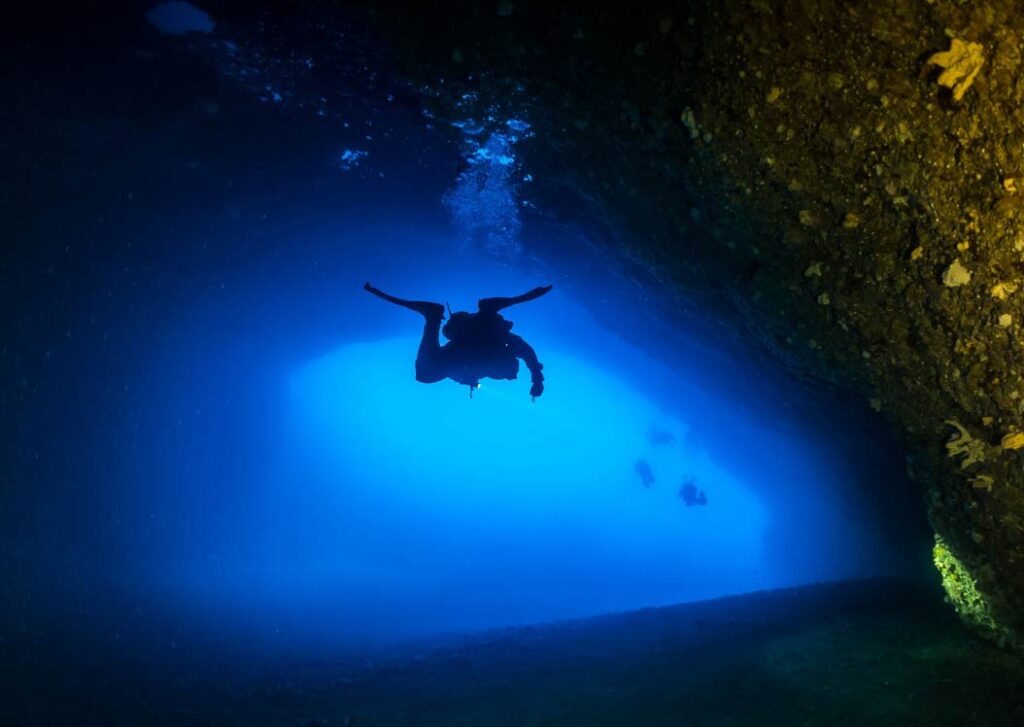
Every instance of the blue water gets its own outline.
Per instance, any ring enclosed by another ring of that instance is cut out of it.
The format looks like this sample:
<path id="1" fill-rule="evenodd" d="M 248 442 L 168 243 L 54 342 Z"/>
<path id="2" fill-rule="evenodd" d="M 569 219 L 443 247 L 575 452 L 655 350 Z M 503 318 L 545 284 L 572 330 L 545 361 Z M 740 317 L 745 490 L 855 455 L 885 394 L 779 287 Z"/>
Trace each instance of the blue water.
<path id="1" fill-rule="evenodd" d="M 113 578 L 120 592 L 204 631 L 219 631 L 278 644 L 353 643 L 551 620 L 675 603 L 788 585 L 890 572 L 890 552 L 869 523 L 851 474 L 836 466 L 836 444 L 778 410 L 780 392 L 764 392 L 764 401 L 737 400 L 733 391 L 715 391 L 716 374 L 689 349 L 674 364 L 638 349 L 601 325 L 574 291 L 560 289 L 558 270 L 519 265 L 468 250 L 456 231 L 408 231 L 381 221 L 368 230 L 341 217 L 330 239 L 345 240 L 329 274 L 309 278 L 284 270 L 250 272 L 232 293 L 215 292 L 176 308 L 155 346 L 134 362 L 148 386 L 126 396 L 137 423 L 117 505 L 117 551 L 129 556 Z M 450 380 L 425 386 L 412 377 L 421 318 L 365 294 L 359 283 L 365 277 L 398 294 L 449 302 L 453 309 L 474 308 L 477 297 L 518 292 L 553 279 L 553 293 L 507 312 L 545 364 L 546 392 L 533 403 L 528 380 L 485 381 L 474 393 Z M 706 506 L 686 507 L 678 492 L 690 480 L 709 498 Z M 619 291 L 603 290 L 620 302 L 619 314 L 645 315 Z M 642 459 L 655 479 L 646 488 L 635 468 Z M 309 342 L 306 327 L 333 331 Z"/>

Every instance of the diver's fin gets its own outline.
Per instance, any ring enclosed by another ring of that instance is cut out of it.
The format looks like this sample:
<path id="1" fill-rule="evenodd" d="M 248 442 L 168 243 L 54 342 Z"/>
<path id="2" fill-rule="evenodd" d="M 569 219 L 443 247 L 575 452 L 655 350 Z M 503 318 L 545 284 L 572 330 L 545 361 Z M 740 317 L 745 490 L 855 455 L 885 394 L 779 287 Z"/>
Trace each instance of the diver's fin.
<path id="1" fill-rule="evenodd" d="M 507 307 L 536 299 L 548 293 L 554 287 L 549 285 L 535 288 L 524 294 L 512 297 L 496 297 L 481 299 L 478 302 L 478 310 L 482 313 L 496 313 Z"/>
<path id="2" fill-rule="evenodd" d="M 427 301 L 418 301 L 403 299 L 388 294 L 376 288 L 368 282 L 363 286 L 366 291 L 388 302 L 414 311 L 422 315 L 429 320 L 435 317 L 444 320 L 444 307 L 440 304 Z"/>

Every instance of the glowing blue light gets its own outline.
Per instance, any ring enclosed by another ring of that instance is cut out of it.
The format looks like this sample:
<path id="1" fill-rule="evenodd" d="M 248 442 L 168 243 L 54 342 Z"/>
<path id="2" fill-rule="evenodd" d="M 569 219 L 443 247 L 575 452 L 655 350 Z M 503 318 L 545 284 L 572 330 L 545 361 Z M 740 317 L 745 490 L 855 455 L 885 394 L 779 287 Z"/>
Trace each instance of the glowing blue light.
<path id="1" fill-rule="evenodd" d="M 300 462 L 302 498 L 316 503 L 320 516 L 336 522 L 330 533 L 314 537 L 304 525 L 304 536 L 322 543 L 316 552 L 302 553 L 288 567 L 290 588 L 302 590 L 301 573 L 310 572 L 308 588 L 335 592 L 352 609 L 403 610 L 402 603 L 416 603 L 416 619 L 420 628 L 494 624 L 555 618 L 745 591 L 765 585 L 761 540 L 767 517 L 757 498 L 702 452 L 685 445 L 653 451 L 647 437 L 652 421 L 683 436 L 687 428 L 614 377 L 568 355 L 545 352 L 549 388 L 543 397 L 531 404 L 528 381 L 487 381 L 470 400 L 465 388 L 449 382 L 423 386 L 411 377 L 416 340 L 399 339 L 346 347 L 297 371 L 291 382 L 291 463 Z M 714 505 L 689 509 L 677 498 L 679 483 L 696 477 Z M 633 471 L 637 456 L 648 457 L 659 478 L 654 488 L 644 490 Z"/>
<path id="2" fill-rule="evenodd" d="M 347 345 L 309 361 L 262 369 L 247 342 L 229 357 L 223 332 L 189 333 L 174 345 L 175 359 L 192 351 L 211 351 L 200 368 L 211 385 L 184 398 L 174 387 L 154 403 L 153 418 L 162 424 L 146 459 L 164 464 L 146 469 L 139 506 L 145 514 L 128 527 L 124 551 L 141 554 L 145 566 L 135 573 L 154 602 L 180 610 L 205 629 L 236 623 L 241 634 L 271 628 L 286 640 L 345 641 L 444 630 L 461 630 L 595 614 L 878 572 L 878 544 L 870 524 L 834 493 L 851 489 L 833 455 L 780 422 L 775 411 L 756 417 L 687 381 L 687 369 L 701 358 L 682 357 L 671 370 L 601 330 L 563 297 L 516 308 L 515 322 L 545 363 L 546 392 L 531 404 L 527 375 L 516 381 L 485 381 L 470 400 L 468 388 L 448 381 L 426 386 L 414 380 L 415 337 Z M 352 316 L 376 321 L 377 330 L 406 330 L 415 323 L 405 311 L 356 298 Z M 444 289 L 457 309 L 475 300 L 480 288 L 434 282 L 419 295 L 436 300 Z M 528 281 L 492 274 L 486 290 L 524 290 Z M 706 494 L 707 505 L 687 507 L 679 491 L 689 481 Z M 261 352 L 268 346 L 261 320 L 257 335 Z M 646 488 L 640 471 L 654 476 Z"/>

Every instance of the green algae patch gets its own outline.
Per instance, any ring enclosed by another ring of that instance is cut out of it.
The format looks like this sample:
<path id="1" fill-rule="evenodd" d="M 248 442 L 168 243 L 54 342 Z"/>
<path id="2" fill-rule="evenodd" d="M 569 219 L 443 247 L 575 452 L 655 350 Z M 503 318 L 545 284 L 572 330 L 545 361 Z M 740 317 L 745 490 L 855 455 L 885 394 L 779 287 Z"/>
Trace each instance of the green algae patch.
<path id="1" fill-rule="evenodd" d="M 948 602 L 953 606 L 959 616 L 970 626 L 993 637 L 1000 642 L 1006 641 L 1008 635 L 995 616 L 989 600 L 978 588 L 977 583 L 968 570 L 954 554 L 941 536 L 936 535 L 933 556 L 935 565 L 940 574 Z"/>

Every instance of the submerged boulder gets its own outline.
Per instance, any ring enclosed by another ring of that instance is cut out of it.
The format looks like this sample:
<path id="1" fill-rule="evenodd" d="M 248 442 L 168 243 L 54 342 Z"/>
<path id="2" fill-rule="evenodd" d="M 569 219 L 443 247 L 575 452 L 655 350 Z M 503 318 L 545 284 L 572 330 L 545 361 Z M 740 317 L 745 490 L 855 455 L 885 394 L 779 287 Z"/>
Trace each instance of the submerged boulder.
<path id="1" fill-rule="evenodd" d="M 832 3 L 818 0 L 709 0 L 695 3 L 659 2 L 597 12 L 585 7 L 518 4 L 511 18 L 464 2 L 440 10 L 375 14 L 410 76 L 444 87 L 432 97 L 436 113 L 451 120 L 509 109 L 529 117 L 535 133 L 522 147 L 533 177 L 529 199 L 541 209 L 574 199 L 589 236 L 644 267 L 676 296 L 678 310 L 716 316 L 739 338 L 800 376 L 821 379 L 849 390 L 886 414 L 905 445 L 910 475 L 920 484 L 936 536 L 935 561 L 953 604 L 971 626 L 1005 643 L 1024 646 L 1024 452 L 1017 445 L 1024 423 L 1024 350 L 1012 324 L 1024 299 L 1014 294 L 1024 278 L 1024 198 L 1013 181 L 1024 174 L 1024 73 L 1020 61 L 1024 19 L 1015 0 Z M 464 63 L 451 61 L 452 47 L 464 48 Z"/>

